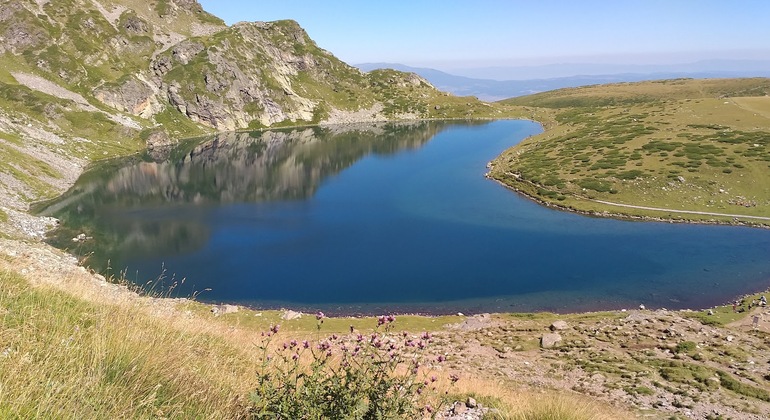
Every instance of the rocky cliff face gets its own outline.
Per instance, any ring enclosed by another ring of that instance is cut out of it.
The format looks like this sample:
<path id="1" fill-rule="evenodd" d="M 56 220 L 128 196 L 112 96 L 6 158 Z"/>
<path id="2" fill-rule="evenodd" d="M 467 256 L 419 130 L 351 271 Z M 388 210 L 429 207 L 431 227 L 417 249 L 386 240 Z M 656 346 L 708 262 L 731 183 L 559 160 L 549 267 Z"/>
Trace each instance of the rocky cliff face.
<path id="1" fill-rule="evenodd" d="M 154 117 L 165 112 L 178 112 L 195 123 L 220 130 L 265 127 L 278 124 L 319 123 L 340 114 L 358 112 L 359 119 L 382 120 L 399 116 L 397 112 L 383 112 L 387 107 L 373 107 L 375 103 L 385 101 L 397 95 L 371 91 L 378 75 L 366 75 L 340 61 L 330 53 L 319 48 L 299 25 L 292 21 L 241 23 L 230 27 L 203 11 L 194 0 L 153 1 L 134 9 L 130 0 L 111 1 L 63 0 L 52 2 L 26 0 L 0 6 L 0 31 L 5 41 L 3 51 L 13 55 L 29 68 L 64 86 L 82 92 L 115 110 L 153 121 Z M 388 75 L 391 83 L 421 91 L 416 97 L 426 98 L 437 93 L 428 82 L 415 75 Z M 365 116 L 359 112 L 363 109 L 369 110 Z"/>
<path id="2" fill-rule="evenodd" d="M 472 98 L 456 98 L 438 91 L 417 75 L 385 70 L 363 73 L 318 47 L 295 21 L 241 23 L 230 27 L 208 13 L 194 0 L 22 0 L 0 2 L 0 56 L 5 64 L 0 70 L 0 150 L 19 159 L 12 162 L 0 162 L 0 198 L 21 209 L 30 201 L 61 193 L 62 186 L 70 185 L 87 161 L 135 151 L 165 134 L 174 139 L 208 132 L 293 125 L 431 118 L 491 116 L 491 106 Z M 57 160 L 75 163 L 71 169 Z"/>

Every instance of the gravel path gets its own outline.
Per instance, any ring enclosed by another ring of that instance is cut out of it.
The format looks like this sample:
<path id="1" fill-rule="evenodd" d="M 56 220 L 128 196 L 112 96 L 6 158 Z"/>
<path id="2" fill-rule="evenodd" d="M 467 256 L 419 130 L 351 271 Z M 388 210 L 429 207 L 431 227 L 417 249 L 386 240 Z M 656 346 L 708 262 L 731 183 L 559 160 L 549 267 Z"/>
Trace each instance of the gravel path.
<path id="1" fill-rule="evenodd" d="M 770 217 L 755 216 L 736 214 L 730 214 L 709 212 L 685 210 L 678 210 L 652 207 L 640 206 L 625 204 L 611 202 L 600 200 L 589 200 L 591 201 L 602 204 L 637 209 L 659 211 L 686 214 L 692 214 L 723 217 L 745 218 L 770 221 Z"/>

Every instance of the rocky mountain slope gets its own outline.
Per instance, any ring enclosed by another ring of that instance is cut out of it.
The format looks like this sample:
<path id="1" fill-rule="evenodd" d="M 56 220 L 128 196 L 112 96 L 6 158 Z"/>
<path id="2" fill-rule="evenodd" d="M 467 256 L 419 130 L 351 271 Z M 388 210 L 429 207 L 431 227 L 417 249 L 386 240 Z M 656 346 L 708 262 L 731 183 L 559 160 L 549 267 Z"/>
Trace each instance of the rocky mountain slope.
<path id="1" fill-rule="evenodd" d="M 499 108 L 471 98 L 459 98 L 440 92 L 418 75 L 389 70 L 362 73 L 319 47 L 295 21 L 241 23 L 228 27 L 221 20 L 205 12 L 195 0 L 155 0 L 147 2 L 132 0 L 22 0 L 0 4 L 0 137 L 0 195 L 8 213 L 25 209 L 30 202 L 54 196 L 70 185 L 90 160 L 130 153 L 141 148 L 209 132 L 293 125 L 432 118 L 481 117 L 495 116 Z"/>

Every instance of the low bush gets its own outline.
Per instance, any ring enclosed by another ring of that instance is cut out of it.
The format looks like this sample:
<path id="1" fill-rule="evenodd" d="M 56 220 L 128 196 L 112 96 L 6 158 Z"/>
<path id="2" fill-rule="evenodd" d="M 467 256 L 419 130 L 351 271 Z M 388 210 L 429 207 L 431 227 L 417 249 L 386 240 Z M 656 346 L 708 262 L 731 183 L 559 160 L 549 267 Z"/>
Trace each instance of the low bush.
<path id="1" fill-rule="evenodd" d="M 414 418 L 434 412 L 443 401 L 437 400 L 436 385 L 438 378 L 431 374 L 431 368 L 445 360 L 443 355 L 430 356 L 427 350 L 433 339 L 428 332 L 415 337 L 405 332 L 399 335 L 390 333 L 390 327 L 395 320 L 393 316 L 378 317 L 378 328 L 371 334 L 356 334 L 351 325 L 351 335 L 347 338 L 332 335 L 316 342 L 290 340 L 278 345 L 271 344 L 280 330 L 277 324 L 263 334 L 264 341 L 259 346 L 262 352 L 262 366 L 258 375 L 259 385 L 251 397 L 254 417 L 271 419 L 328 418 L 380 419 L 385 418 Z M 317 314 L 319 333 L 324 317 L 322 313 Z M 452 374 L 449 379 L 453 384 L 459 378 Z"/>

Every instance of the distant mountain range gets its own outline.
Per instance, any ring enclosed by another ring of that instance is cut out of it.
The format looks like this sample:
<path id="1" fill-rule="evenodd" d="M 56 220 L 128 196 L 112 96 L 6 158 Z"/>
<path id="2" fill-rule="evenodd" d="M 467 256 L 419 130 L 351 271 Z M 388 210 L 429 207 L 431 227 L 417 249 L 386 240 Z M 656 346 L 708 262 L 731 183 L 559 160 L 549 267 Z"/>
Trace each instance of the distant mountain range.
<path id="1" fill-rule="evenodd" d="M 428 68 L 412 67 L 396 63 L 367 63 L 354 65 L 364 71 L 387 68 L 418 74 L 439 89 L 460 96 L 474 96 L 486 101 L 493 101 L 562 88 L 599 84 L 678 78 L 722 78 L 745 77 L 770 77 L 770 61 L 713 60 L 677 65 L 648 65 L 644 66 L 585 64 L 560 64 L 526 67 L 492 67 L 472 70 L 474 74 L 489 74 L 491 78 L 476 78 L 451 74 L 439 70 Z M 543 74 L 564 74 L 564 72 L 573 72 L 574 76 L 519 79 L 522 75 Z M 506 74 L 511 74 L 511 80 L 495 80 Z"/>

